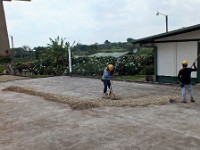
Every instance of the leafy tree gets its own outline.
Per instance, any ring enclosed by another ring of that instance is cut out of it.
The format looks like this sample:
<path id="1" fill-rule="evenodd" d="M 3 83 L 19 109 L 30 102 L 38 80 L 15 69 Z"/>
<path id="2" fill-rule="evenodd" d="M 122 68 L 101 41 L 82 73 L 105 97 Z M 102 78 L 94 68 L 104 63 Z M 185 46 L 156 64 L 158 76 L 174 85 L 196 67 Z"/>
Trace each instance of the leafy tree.
<path id="1" fill-rule="evenodd" d="M 21 60 L 20 61 L 24 60 L 22 61 L 27 61 L 35 59 L 35 52 L 28 46 L 21 46 L 23 47 L 14 48 L 12 49 L 13 59 L 15 59 L 17 61 Z"/>
<path id="2" fill-rule="evenodd" d="M 68 51 L 69 43 L 64 41 L 66 40 L 64 38 L 60 38 L 59 36 L 54 40 L 50 38 L 50 44 L 48 44 L 48 50 L 50 53 L 50 58 L 54 64 L 59 65 L 61 63 L 62 66 L 63 64 L 63 59 L 64 61 L 67 57 L 68 59 Z"/>
<path id="3" fill-rule="evenodd" d="M 106 44 L 110 44 L 111 42 L 107 40 L 103 43 L 106 45 Z"/>
<path id="4" fill-rule="evenodd" d="M 130 43 L 134 42 L 135 40 L 132 38 L 127 38 L 127 42 Z"/>
<path id="5" fill-rule="evenodd" d="M 22 49 L 25 51 L 31 51 L 31 50 L 30 46 L 26 45 L 22 46 Z"/>
<path id="6" fill-rule="evenodd" d="M 38 60 L 42 60 L 46 58 L 50 55 L 48 51 L 48 48 L 47 47 L 43 47 L 39 46 L 34 48 L 35 54 L 36 59 Z"/>

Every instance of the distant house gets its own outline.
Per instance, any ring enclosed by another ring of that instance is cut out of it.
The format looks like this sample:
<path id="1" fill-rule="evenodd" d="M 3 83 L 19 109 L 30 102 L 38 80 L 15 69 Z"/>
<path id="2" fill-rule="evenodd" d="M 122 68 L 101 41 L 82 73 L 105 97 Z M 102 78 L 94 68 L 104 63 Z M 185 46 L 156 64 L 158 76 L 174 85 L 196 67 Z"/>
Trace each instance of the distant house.
<path id="1" fill-rule="evenodd" d="M 148 46 L 155 47 L 155 62 L 154 66 L 155 70 L 155 77 L 157 82 L 172 83 L 176 83 L 177 81 L 177 76 L 179 71 L 182 67 L 182 64 L 181 64 L 183 60 L 188 60 L 189 62 L 189 68 L 200 53 L 200 24 L 199 24 L 197 25 L 196 25 L 164 33 L 152 36 L 139 39 L 133 42 L 134 43 L 138 43 L 142 46 Z M 200 57 L 197 61 L 197 63 L 198 71 L 192 73 L 192 82 L 195 83 L 200 83 Z"/>

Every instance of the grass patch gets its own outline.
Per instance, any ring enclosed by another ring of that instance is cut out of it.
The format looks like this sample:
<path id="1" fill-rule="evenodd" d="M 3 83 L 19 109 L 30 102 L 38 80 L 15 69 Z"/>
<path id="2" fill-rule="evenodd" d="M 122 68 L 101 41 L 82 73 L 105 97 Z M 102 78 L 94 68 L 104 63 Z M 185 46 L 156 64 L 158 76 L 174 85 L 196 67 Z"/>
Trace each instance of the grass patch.
<path id="1" fill-rule="evenodd" d="M 113 78 L 114 80 L 118 80 L 131 81 L 145 81 L 145 77 L 147 76 L 143 75 L 136 75 L 132 76 L 128 75 L 124 75 L 122 76 L 114 76 Z"/>

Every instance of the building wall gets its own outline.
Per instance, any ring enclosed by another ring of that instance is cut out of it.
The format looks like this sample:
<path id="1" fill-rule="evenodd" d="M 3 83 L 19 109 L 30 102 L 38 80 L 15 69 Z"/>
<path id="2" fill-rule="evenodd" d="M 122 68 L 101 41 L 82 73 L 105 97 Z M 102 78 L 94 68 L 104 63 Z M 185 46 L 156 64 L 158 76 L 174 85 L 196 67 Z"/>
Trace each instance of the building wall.
<path id="1" fill-rule="evenodd" d="M 8 36 L 6 25 L 5 16 L 3 7 L 3 3 L 4 2 L 0 1 L 0 56 L 5 56 L 10 54 L 10 48 Z"/>
<path id="2" fill-rule="evenodd" d="M 189 62 L 188 67 L 190 67 L 192 65 L 195 60 L 197 56 L 198 44 L 197 42 L 179 42 L 181 43 L 177 43 L 177 67 L 179 71 L 182 68 L 182 64 L 181 64 L 183 60 L 188 60 L 188 64 Z M 197 72 L 192 72 L 191 77 L 196 78 L 197 76 Z M 196 64 L 198 67 L 197 63 Z"/>
<path id="3" fill-rule="evenodd" d="M 164 76 L 177 77 L 179 71 L 182 67 L 182 64 L 181 64 L 183 60 L 187 60 L 189 61 L 189 65 L 187 66 L 191 66 L 197 56 L 197 48 L 198 50 L 197 42 L 172 42 L 170 43 L 158 43 L 157 46 L 157 75 L 160 76 Z M 197 73 L 195 72 L 193 72 L 191 76 L 194 78 L 198 77 L 197 76 Z"/>
<path id="4" fill-rule="evenodd" d="M 174 58 L 176 54 L 175 49 L 176 49 L 175 47 L 175 43 L 161 43 L 157 44 L 157 75 L 162 76 L 174 76 L 176 75 L 174 71 L 175 71 L 175 69 L 176 63 Z"/>
<path id="5" fill-rule="evenodd" d="M 183 40 L 200 39 L 200 30 L 196 30 L 198 31 L 194 31 L 173 36 L 165 38 L 158 39 L 155 41 L 164 42 L 162 43 L 158 43 L 156 44 L 157 48 L 157 78 L 158 82 L 177 82 L 177 76 L 179 71 L 182 67 L 182 64 L 181 64 L 183 60 L 187 60 L 189 61 L 189 65 L 188 66 L 190 67 L 196 58 L 198 54 L 199 48 L 198 43 L 197 41 L 179 42 L 166 42 L 175 40 L 173 41 L 179 40 L 179 41 Z M 191 76 L 193 81 L 196 82 L 198 77 L 197 76 L 197 72 L 192 72 Z M 198 68 L 198 63 L 197 66 Z"/>

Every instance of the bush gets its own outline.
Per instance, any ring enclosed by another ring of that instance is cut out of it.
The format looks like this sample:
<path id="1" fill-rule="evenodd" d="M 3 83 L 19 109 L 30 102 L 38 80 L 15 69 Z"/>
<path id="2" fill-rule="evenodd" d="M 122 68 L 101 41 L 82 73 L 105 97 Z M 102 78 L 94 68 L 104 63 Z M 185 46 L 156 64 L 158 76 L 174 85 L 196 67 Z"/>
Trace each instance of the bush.
<path id="1" fill-rule="evenodd" d="M 5 65 L 0 64 L 0 74 L 3 74 L 4 73 L 4 69 L 5 71 L 6 69 Z"/>
<path id="2" fill-rule="evenodd" d="M 0 56 L 0 63 L 10 63 L 11 61 L 11 57 L 9 56 Z"/>
<path id="3" fill-rule="evenodd" d="M 143 75 L 153 75 L 154 73 L 154 69 L 153 65 L 149 65 L 151 66 L 145 66 L 143 69 Z"/>
<path id="4" fill-rule="evenodd" d="M 108 64 L 112 64 L 117 67 L 115 71 L 115 74 L 122 75 L 134 75 L 138 74 L 145 75 L 150 75 L 154 73 L 153 62 L 153 55 L 147 55 L 144 54 L 140 55 L 136 55 L 124 56 L 119 58 L 111 57 L 84 57 L 72 58 L 72 75 L 81 75 L 85 76 L 86 75 L 90 76 L 93 75 L 98 76 L 102 75 L 104 69 Z M 52 63 L 50 60 L 46 59 L 46 60 L 22 63 L 20 63 L 16 64 L 16 68 L 20 71 L 25 68 L 30 70 L 33 74 L 48 75 L 61 75 L 65 74 L 69 75 L 68 61 L 66 59 L 64 60 L 60 60 L 59 64 Z"/>
<path id="5" fill-rule="evenodd" d="M 49 67 L 45 67 L 44 70 L 44 74 L 47 75 L 51 75 L 53 73 L 53 69 L 50 65 Z"/>

